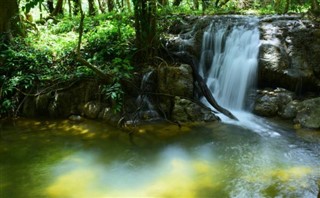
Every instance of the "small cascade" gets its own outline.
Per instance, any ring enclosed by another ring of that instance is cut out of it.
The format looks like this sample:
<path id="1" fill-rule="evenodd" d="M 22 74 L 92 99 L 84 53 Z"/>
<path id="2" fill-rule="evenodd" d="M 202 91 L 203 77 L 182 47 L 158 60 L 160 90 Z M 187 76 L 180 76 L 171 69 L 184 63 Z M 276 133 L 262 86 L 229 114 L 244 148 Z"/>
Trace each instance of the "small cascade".
<path id="1" fill-rule="evenodd" d="M 249 112 L 246 104 L 254 92 L 257 74 L 258 58 L 260 42 L 260 34 L 258 28 L 258 19 L 254 18 L 235 18 L 226 21 L 226 19 L 212 23 L 204 33 L 202 47 L 201 57 L 199 67 L 200 74 L 205 80 L 213 95 L 219 104 L 230 111 L 239 119 L 239 123 L 227 118 L 222 115 L 221 118 L 223 122 L 239 125 L 252 130 L 264 136 L 274 137 L 278 137 L 280 134 L 274 130 L 272 126 L 265 121 L 255 116 Z"/>
<path id="2" fill-rule="evenodd" d="M 199 68 L 200 75 L 205 79 L 208 86 L 212 92 L 215 98 L 220 105 L 227 109 L 240 111 L 245 109 L 246 99 L 250 91 L 254 86 L 256 78 L 259 48 L 260 41 L 259 40 L 258 20 L 254 18 L 248 19 L 241 18 L 240 21 L 232 21 L 231 24 L 224 21 L 213 22 L 204 33 L 203 39 L 201 56 Z"/>
<path id="3" fill-rule="evenodd" d="M 154 104 L 155 104 L 153 100 L 155 100 L 149 94 L 155 92 L 155 85 L 154 74 L 155 74 L 153 70 L 148 72 L 143 76 L 141 83 L 140 90 L 143 92 L 138 96 L 137 101 L 136 100 L 139 110 L 139 120 L 156 120 L 160 119 L 159 113 L 158 113 Z"/>

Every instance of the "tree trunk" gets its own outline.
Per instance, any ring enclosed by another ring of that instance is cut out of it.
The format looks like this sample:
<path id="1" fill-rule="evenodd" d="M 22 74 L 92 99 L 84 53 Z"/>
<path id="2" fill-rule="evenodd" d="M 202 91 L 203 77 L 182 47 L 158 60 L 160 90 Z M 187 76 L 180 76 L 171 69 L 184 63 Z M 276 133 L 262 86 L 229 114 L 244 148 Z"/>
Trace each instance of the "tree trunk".
<path id="1" fill-rule="evenodd" d="M 21 34 L 21 30 L 17 24 L 20 20 L 19 14 L 19 10 L 17 0 L 9 0 L 11 1 L 5 0 L 0 0 L 0 43 L 8 43 L 12 38 L 12 37 L 16 35 Z"/>
<path id="2" fill-rule="evenodd" d="M 312 0 L 311 10 L 313 14 L 316 14 L 314 15 L 319 16 L 320 14 L 320 6 L 318 1 L 316 0 Z"/>
<path id="3" fill-rule="evenodd" d="M 173 6 L 179 6 L 181 4 L 182 0 L 174 0 L 173 2 Z"/>
<path id="4" fill-rule="evenodd" d="M 98 0 L 99 10 L 102 12 L 100 13 L 105 13 L 105 9 L 103 4 L 102 4 L 101 0 Z"/>
<path id="5" fill-rule="evenodd" d="M 202 8 L 203 12 L 207 9 L 210 2 L 209 0 L 202 0 Z"/>
<path id="6" fill-rule="evenodd" d="M 79 0 L 72 0 L 73 2 L 73 15 L 76 16 L 79 12 L 79 2 L 80 4 Z"/>
<path id="7" fill-rule="evenodd" d="M 287 0 L 285 2 L 285 6 L 283 14 L 284 13 L 288 13 L 290 6 L 291 0 Z"/>
<path id="8" fill-rule="evenodd" d="M 94 5 L 94 0 L 88 0 L 89 11 L 89 15 L 92 16 L 93 16 L 97 13 L 96 12 Z"/>
<path id="9" fill-rule="evenodd" d="M 145 63 L 149 60 L 156 56 L 159 40 L 157 33 L 156 10 L 156 0 L 134 0 L 134 10 L 136 38 L 136 44 L 138 52 L 136 54 L 136 59 L 138 63 Z"/>
<path id="10" fill-rule="evenodd" d="M 199 8 L 199 0 L 193 0 L 193 8 L 194 10 L 198 10 Z"/>
<path id="11" fill-rule="evenodd" d="M 108 10 L 108 12 L 112 12 L 114 9 L 114 5 L 115 7 L 114 2 L 113 0 L 107 0 Z"/>
<path id="12" fill-rule="evenodd" d="M 168 6 L 169 5 L 169 1 L 167 0 L 158 0 L 158 3 L 163 6 Z"/>
<path id="13" fill-rule="evenodd" d="M 47 0 L 47 6 L 50 13 L 51 14 L 54 10 L 53 0 Z"/>
<path id="14" fill-rule="evenodd" d="M 131 12 L 131 5 L 130 0 L 126 0 L 126 3 L 128 11 Z"/>
<path id="15" fill-rule="evenodd" d="M 219 0 L 216 0 L 215 3 L 215 7 L 218 8 L 219 4 Z"/>
<path id="16" fill-rule="evenodd" d="M 53 16 L 57 16 L 58 14 L 62 14 L 63 16 L 63 0 L 58 0 L 56 6 L 54 10 L 51 14 Z"/>
<path id="17" fill-rule="evenodd" d="M 72 16 L 72 11 L 71 0 L 68 0 L 69 14 L 70 19 Z"/>

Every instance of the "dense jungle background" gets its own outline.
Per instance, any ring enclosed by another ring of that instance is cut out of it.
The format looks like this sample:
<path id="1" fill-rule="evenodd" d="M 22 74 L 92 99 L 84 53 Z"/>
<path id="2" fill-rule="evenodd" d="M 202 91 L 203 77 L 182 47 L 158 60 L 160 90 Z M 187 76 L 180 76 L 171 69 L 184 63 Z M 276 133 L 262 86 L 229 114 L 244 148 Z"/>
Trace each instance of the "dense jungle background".
<path id="1" fill-rule="evenodd" d="M 167 50 L 162 41 L 166 37 L 166 32 L 175 28 L 174 24 L 183 19 L 187 15 L 213 15 L 230 14 L 247 15 L 298 14 L 302 17 L 316 20 L 320 12 L 318 0 L 237 0 L 201 0 L 176 0 L 172 1 L 140 0 L 85 0 L 46 0 L 0 0 L 0 32 L 1 36 L 0 73 L 0 117 L 15 117 L 21 115 L 23 105 L 29 97 L 34 97 L 55 91 L 63 90 L 84 79 L 93 79 L 99 83 L 98 93 L 101 100 L 108 102 L 112 107 L 114 112 L 122 112 L 126 93 L 139 94 L 142 75 L 148 68 L 156 67 L 163 63 L 174 62 L 173 58 L 168 58 Z"/>

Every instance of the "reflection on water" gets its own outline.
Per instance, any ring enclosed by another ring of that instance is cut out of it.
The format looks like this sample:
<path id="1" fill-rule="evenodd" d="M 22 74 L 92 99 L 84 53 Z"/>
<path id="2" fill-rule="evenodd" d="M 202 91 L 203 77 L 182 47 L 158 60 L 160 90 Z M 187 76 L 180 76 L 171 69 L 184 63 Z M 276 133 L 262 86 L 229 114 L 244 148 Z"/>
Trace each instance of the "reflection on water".
<path id="1" fill-rule="evenodd" d="M 84 198 L 93 197 L 97 198 L 114 197 L 220 197 L 316 197 L 318 189 L 317 182 L 320 177 L 319 135 L 314 137 L 312 142 L 295 136 L 293 132 L 287 132 L 282 129 L 278 131 L 269 131 L 280 134 L 276 136 L 266 136 L 245 127 L 217 123 L 193 126 L 184 126 L 180 128 L 174 125 L 164 124 L 145 126 L 130 130 L 134 135 L 130 137 L 126 131 L 120 131 L 104 124 L 91 121 L 76 123 L 69 121 L 43 121 L 19 120 L 15 122 L 0 123 L 1 136 L 0 159 L 0 197 L 21 197 Z M 264 130 L 275 130 L 271 127 Z"/>

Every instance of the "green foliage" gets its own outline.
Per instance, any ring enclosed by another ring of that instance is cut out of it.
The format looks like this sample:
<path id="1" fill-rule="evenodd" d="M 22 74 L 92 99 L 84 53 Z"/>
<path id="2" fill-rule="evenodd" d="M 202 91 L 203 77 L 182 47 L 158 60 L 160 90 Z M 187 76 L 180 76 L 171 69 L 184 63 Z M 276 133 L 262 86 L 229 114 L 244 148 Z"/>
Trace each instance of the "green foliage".
<path id="1" fill-rule="evenodd" d="M 108 15 L 103 15 L 96 18 L 92 19 L 92 21 L 87 21 L 86 26 L 88 27 L 96 25 L 95 27 L 88 29 L 84 36 L 87 43 L 84 50 L 88 51 L 92 61 L 94 63 L 99 65 L 107 63 L 111 63 L 112 60 L 116 58 L 127 59 L 131 59 L 135 51 L 133 44 L 134 36 L 133 22 L 130 20 L 129 16 L 124 14 L 119 17 L 118 15 L 115 15 L 115 18 L 111 18 L 109 13 Z M 97 18 L 99 19 L 103 18 L 106 19 L 98 22 Z"/>
<path id="2" fill-rule="evenodd" d="M 43 50 L 38 50 L 29 46 L 23 41 L 20 39 L 15 39 L 10 46 L 7 46 L 7 49 L 2 52 L 1 57 L 4 63 L 2 67 L 0 67 L 0 73 L 3 74 L 0 79 L 1 83 L 0 103 L 2 107 L 0 110 L 0 114 L 9 112 L 13 113 L 17 106 L 17 102 L 20 96 L 19 94 L 26 92 L 30 89 L 36 85 L 40 85 L 41 81 L 52 71 L 49 67 L 52 63 L 50 52 Z"/>
<path id="3" fill-rule="evenodd" d="M 79 17 L 73 19 L 67 18 L 61 18 L 57 24 L 49 23 L 44 26 L 39 25 L 38 28 L 41 34 L 30 34 L 24 39 L 15 39 L 9 46 L 1 46 L 1 49 L 6 49 L 0 56 L 0 74 L 0 114 L 15 115 L 21 102 L 26 94 L 33 94 L 37 92 L 36 90 L 44 88 L 58 82 L 61 83 L 75 79 L 92 77 L 96 77 L 94 72 L 89 68 L 78 63 L 75 58 L 75 50 L 77 46 L 78 39 Z M 113 85 L 106 85 L 107 87 L 103 89 L 103 95 L 105 95 L 105 99 L 112 102 L 115 111 L 120 111 L 123 103 L 123 90 L 120 82 L 124 79 L 130 78 L 133 70 L 131 63 L 131 58 L 136 50 L 133 46 L 134 33 L 133 24 L 129 15 L 114 16 L 110 14 L 106 14 L 95 17 L 86 17 L 84 27 L 84 33 L 81 52 L 84 57 L 91 63 L 96 65 L 107 74 L 112 75 L 114 80 Z"/>
<path id="4" fill-rule="evenodd" d="M 112 102 L 114 112 L 120 112 L 122 109 L 124 92 L 121 83 L 121 81 L 130 79 L 132 76 L 133 71 L 134 67 L 132 66 L 131 65 L 128 59 L 126 59 L 114 58 L 111 65 L 109 65 L 108 69 L 108 73 L 112 75 L 113 77 L 114 83 L 111 85 L 106 85 L 102 86 L 101 92 L 105 100 L 108 100 Z"/>
<path id="5" fill-rule="evenodd" d="M 101 92 L 104 97 L 105 100 L 111 100 L 111 101 L 113 105 L 113 111 L 116 113 L 121 111 L 122 109 L 123 103 L 123 99 L 124 93 L 122 87 L 122 85 L 118 82 L 113 83 L 115 84 L 109 85 L 103 85 L 101 89 Z"/>

